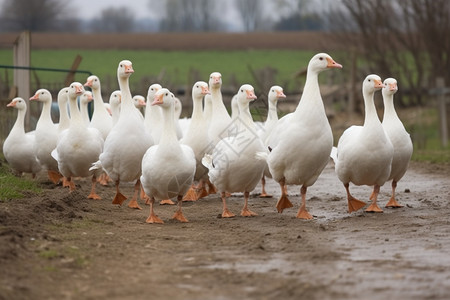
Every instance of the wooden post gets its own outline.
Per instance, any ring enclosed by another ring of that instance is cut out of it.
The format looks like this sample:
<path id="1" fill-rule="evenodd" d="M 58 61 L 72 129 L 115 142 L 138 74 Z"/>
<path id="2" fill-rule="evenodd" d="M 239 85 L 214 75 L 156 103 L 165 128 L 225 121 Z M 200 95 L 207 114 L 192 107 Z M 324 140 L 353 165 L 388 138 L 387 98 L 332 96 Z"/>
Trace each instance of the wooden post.
<path id="1" fill-rule="evenodd" d="M 447 119 L 446 96 L 444 90 L 445 86 L 445 82 L 444 78 L 440 77 L 436 79 L 436 84 L 438 101 L 439 121 L 440 130 L 441 144 L 445 148 L 448 144 L 448 134 Z"/>
<path id="2" fill-rule="evenodd" d="M 77 72 L 75 72 L 78 68 L 82 60 L 82 58 L 78 53 L 77 56 L 75 58 L 71 67 L 71 70 L 67 75 L 65 79 L 65 85 L 66 87 L 70 85 L 73 81 L 74 83 L 75 73 Z"/>
<path id="3" fill-rule="evenodd" d="M 31 35 L 29 31 L 23 31 L 18 37 L 14 43 L 13 52 L 13 61 L 14 66 L 19 66 L 30 67 L 30 55 Z M 21 97 L 27 101 L 30 97 L 30 70 L 24 70 L 14 69 L 14 87 L 17 87 L 17 96 Z M 28 109 L 27 114 L 25 120 L 25 129 L 29 131 L 30 113 L 30 109 Z"/>

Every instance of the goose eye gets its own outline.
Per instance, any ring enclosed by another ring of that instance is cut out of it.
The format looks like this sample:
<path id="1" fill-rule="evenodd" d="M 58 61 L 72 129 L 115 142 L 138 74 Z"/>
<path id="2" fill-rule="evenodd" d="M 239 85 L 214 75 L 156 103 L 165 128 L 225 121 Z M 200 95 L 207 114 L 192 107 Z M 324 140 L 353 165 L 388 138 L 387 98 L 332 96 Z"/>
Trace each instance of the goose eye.
<path id="1" fill-rule="evenodd" d="M 42 95 L 44 95 L 44 92 L 41 92 Z"/>
<path id="2" fill-rule="evenodd" d="M 166 93 L 165 96 L 168 96 L 168 93 Z"/>
<path id="3" fill-rule="evenodd" d="M 319 60 L 323 60 L 323 57 L 320 57 Z"/>

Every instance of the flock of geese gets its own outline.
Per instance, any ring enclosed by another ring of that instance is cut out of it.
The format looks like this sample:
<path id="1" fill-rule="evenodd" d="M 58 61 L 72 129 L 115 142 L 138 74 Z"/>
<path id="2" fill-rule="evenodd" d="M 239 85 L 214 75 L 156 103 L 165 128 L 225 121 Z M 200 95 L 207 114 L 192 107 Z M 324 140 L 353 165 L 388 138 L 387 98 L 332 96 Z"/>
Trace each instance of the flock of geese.
<path id="1" fill-rule="evenodd" d="M 147 223 L 164 223 L 154 212 L 154 202 L 173 203 L 170 199 L 176 197 L 178 206 L 173 218 L 187 223 L 182 211 L 182 201 L 194 201 L 213 193 L 219 193 L 223 203 L 222 217 L 227 218 L 236 216 L 227 208 L 227 198 L 233 193 L 242 192 L 245 198 L 241 216 L 255 216 L 248 206 L 249 195 L 261 180 L 262 184 L 261 197 L 272 197 L 265 192 L 265 177 L 272 178 L 280 185 L 281 195 L 276 205 L 278 212 L 293 206 L 288 197 L 287 185 L 300 185 L 301 203 L 296 218 L 312 219 L 306 207 L 307 188 L 315 183 L 331 157 L 334 161 L 336 174 L 346 189 L 349 213 L 363 208 L 366 203 L 353 197 L 349 189 L 350 184 L 374 186 L 367 212 L 383 212 L 377 203 L 380 186 L 392 179 L 392 195 L 385 207 L 402 207 L 395 199 L 396 184 L 406 172 L 412 153 L 412 142 L 394 108 L 393 98 L 398 88 L 396 80 L 390 77 L 383 82 L 379 76 L 373 74 L 366 77 L 362 85 L 365 108 L 365 117 L 363 126 L 351 126 L 340 137 L 337 147 L 333 147 L 333 137 L 319 89 L 318 74 L 325 70 L 343 67 L 327 54 L 319 53 L 312 57 L 308 65 L 306 81 L 301 98 L 295 111 L 278 119 L 277 101 L 286 97 L 281 87 L 273 85 L 268 94 L 269 111 L 266 121 L 263 125 L 254 123 L 249 108 L 250 103 L 257 98 L 251 84 L 242 85 L 232 100 L 232 116 L 228 114 L 222 99 L 221 89 L 222 81 L 220 72 L 212 73 L 208 82 L 198 81 L 192 87 L 193 111 L 188 123 L 180 126 L 181 103 L 169 90 L 153 83 L 148 90 L 147 101 L 141 96 L 132 98 L 128 80 L 134 71 L 130 61 L 124 60 L 119 63 L 117 73 L 120 90 L 113 92 L 106 106 L 102 98 L 100 81 L 97 76 L 89 76 L 85 84 L 74 82 L 60 91 L 57 98 L 60 111 L 60 123 L 54 124 L 50 118 L 52 97 L 48 90 L 40 88 L 30 100 L 44 103 L 35 131 L 25 133 L 24 121 L 27 105 L 23 98 L 15 98 L 6 106 L 18 109 L 17 119 L 3 146 L 4 156 L 15 172 L 36 174 L 42 169 L 47 171 L 50 179 L 56 184 L 60 181 L 72 191 L 75 189 L 73 178 L 92 177 L 92 187 L 88 199 L 102 199 L 96 192 L 96 184 L 112 181 L 117 191 L 111 203 L 121 205 L 128 198 L 120 192 L 120 182 L 135 182 L 133 195 L 127 206 L 140 209 L 137 198 L 145 199 L 150 208 Z M 383 123 L 378 118 L 374 102 L 374 92 L 382 90 L 384 105 Z M 86 103 L 94 101 L 92 119 L 87 116 Z M 146 107 L 144 116 L 137 108 Z M 90 87 L 92 92 L 85 91 L 84 86 Z"/>

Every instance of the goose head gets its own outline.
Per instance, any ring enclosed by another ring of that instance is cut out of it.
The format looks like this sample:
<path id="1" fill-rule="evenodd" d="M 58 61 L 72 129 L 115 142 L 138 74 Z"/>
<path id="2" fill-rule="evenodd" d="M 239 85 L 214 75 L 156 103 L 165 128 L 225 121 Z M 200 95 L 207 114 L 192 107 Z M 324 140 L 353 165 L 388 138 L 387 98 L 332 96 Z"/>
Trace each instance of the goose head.
<path id="1" fill-rule="evenodd" d="M 36 93 L 28 100 L 35 100 L 46 103 L 51 103 L 52 101 L 52 97 L 50 92 L 46 89 L 40 89 L 36 91 Z"/>
<path id="2" fill-rule="evenodd" d="M 146 106 L 145 98 L 143 96 L 139 95 L 135 95 L 132 99 L 133 99 L 133 102 L 136 108 L 138 108 L 138 109 Z"/>
<path id="3" fill-rule="evenodd" d="M 132 62 L 128 60 L 123 60 L 119 63 L 117 72 L 119 77 L 122 78 L 129 78 L 134 71 L 132 67 Z"/>
<path id="4" fill-rule="evenodd" d="M 154 101 L 153 101 L 151 105 L 158 105 L 164 108 L 167 107 L 169 107 L 175 103 L 175 97 L 168 89 L 164 88 L 160 89 L 155 95 Z"/>
<path id="5" fill-rule="evenodd" d="M 192 92 L 192 96 L 196 98 L 199 97 L 206 96 L 204 95 L 210 94 L 209 88 L 207 83 L 203 81 L 198 81 L 193 85 Z"/>
<path id="6" fill-rule="evenodd" d="M 148 101 L 153 101 L 154 97 L 156 93 L 157 92 L 162 89 L 162 86 L 159 84 L 156 83 L 149 86 L 151 87 L 148 88 L 147 97 Z"/>
<path id="7" fill-rule="evenodd" d="M 112 92 L 110 96 L 109 103 L 112 106 L 119 106 L 121 102 L 121 94 L 120 90 L 115 90 L 117 91 Z"/>
<path id="8" fill-rule="evenodd" d="M 212 72 L 214 73 L 211 73 L 209 81 L 209 86 L 211 89 L 215 88 L 217 89 L 221 87 L 222 83 L 222 78 L 221 73 L 217 72 Z"/>
<path id="9" fill-rule="evenodd" d="M 80 96 L 82 96 L 85 91 L 85 90 L 82 84 L 78 82 L 73 82 L 69 87 L 68 96 L 69 94 L 69 99 L 75 99 Z"/>
<path id="10" fill-rule="evenodd" d="M 93 89 L 100 89 L 100 81 L 98 77 L 94 75 L 92 75 L 88 77 L 86 83 L 85 82 L 84 86 L 89 87 Z"/>
<path id="11" fill-rule="evenodd" d="M 251 85 L 247 84 L 245 84 L 241 86 L 237 94 L 237 97 L 238 103 L 247 104 L 256 99 L 257 99 L 257 96 L 255 94 L 254 89 Z"/>
<path id="12" fill-rule="evenodd" d="M 26 110 L 27 108 L 26 103 L 24 99 L 19 97 L 15 97 L 11 102 L 7 104 L 7 107 L 11 107 L 15 108 L 19 110 Z"/>
<path id="13" fill-rule="evenodd" d="M 388 78 L 383 81 L 384 86 L 382 90 L 383 95 L 391 95 L 395 94 L 398 90 L 397 80 L 393 78 Z"/>
<path id="14" fill-rule="evenodd" d="M 269 92 L 268 99 L 272 104 L 276 105 L 277 101 L 281 98 L 286 98 L 286 96 L 283 91 L 283 88 L 275 85 L 271 87 Z"/>
<path id="15" fill-rule="evenodd" d="M 67 95 L 68 97 L 68 92 L 69 88 L 67 87 L 63 87 L 58 93 L 57 99 L 58 103 L 67 103 L 68 100 Z"/>
<path id="16" fill-rule="evenodd" d="M 342 68 L 342 65 L 334 61 L 331 56 L 325 53 L 319 53 L 314 56 L 311 59 L 308 65 L 308 71 L 313 71 L 318 73 L 325 70 L 332 68 Z"/>
<path id="17" fill-rule="evenodd" d="M 378 75 L 374 74 L 369 74 L 365 79 L 363 83 L 363 93 L 366 94 L 371 94 L 379 90 L 384 86 L 381 79 Z"/>
<path id="18" fill-rule="evenodd" d="M 81 95 L 80 99 L 81 103 L 86 104 L 87 104 L 93 100 L 93 97 L 92 92 L 88 91 L 86 91 Z"/>

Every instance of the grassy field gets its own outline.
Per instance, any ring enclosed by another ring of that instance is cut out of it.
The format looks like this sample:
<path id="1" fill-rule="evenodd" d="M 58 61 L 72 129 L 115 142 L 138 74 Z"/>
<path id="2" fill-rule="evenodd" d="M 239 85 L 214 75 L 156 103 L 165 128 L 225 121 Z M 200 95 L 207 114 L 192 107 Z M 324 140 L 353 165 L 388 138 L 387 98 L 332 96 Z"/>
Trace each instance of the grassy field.
<path id="1" fill-rule="evenodd" d="M 287 85 L 284 89 L 295 89 L 293 77 L 295 73 L 306 67 L 309 60 L 315 53 L 308 51 L 276 50 L 220 51 L 143 51 L 121 50 L 33 50 L 31 56 L 31 62 L 33 67 L 58 68 L 69 68 L 77 54 L 82 55 L 82 61 L 78 70 L 87 70 L 102 78 L 115 78 L 118 61 L 125 59 L 132 60 L 135 71 L 131 84 L 138 82 L 148 77 L 153 78 L 164 72 L 162 84 L 170 83 L 176 85 L 190 85 L 191 72 L 195 71 L 203 80 L 207 81 L 210 73 L 217 71 L 222 73 L 224 83 L 234 80 L 240 83 L 255 83 L 248 66 L 256 70 L 270 66 L 278 70 L 276 75 L 274 84 Z M 40 82 L 55 82 L 62 81 L 65 76 L 60 73 L 37 71 Z M 12 50 L 0 50 L 0 64 L 7 65 L 13 65 Z M 82 82 L 87 78 L 85 74 L 76 75 L 76 80 Z"/>

